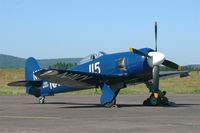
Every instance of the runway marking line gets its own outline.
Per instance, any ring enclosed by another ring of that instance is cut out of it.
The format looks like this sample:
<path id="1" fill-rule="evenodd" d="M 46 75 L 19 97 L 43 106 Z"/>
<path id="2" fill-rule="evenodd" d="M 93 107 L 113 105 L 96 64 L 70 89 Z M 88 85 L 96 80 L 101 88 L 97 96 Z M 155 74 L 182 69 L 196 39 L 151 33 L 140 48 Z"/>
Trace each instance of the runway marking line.
<path id="1" fill-rule="evenodd" d="M 62 119 L 58 117 L 47 117 L 33 116 L 0 116 L 0 118 L 4 118 L 17 119 L 55 119 L 53 120 L 58 119 Z"/>

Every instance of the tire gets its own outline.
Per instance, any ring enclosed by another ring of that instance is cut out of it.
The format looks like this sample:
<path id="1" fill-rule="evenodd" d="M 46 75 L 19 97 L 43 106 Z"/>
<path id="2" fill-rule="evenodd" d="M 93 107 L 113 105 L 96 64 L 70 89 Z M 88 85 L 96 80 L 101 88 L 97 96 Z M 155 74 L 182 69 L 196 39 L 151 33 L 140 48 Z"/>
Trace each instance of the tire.
<path id="1" fill-rule="evenodd" d="M 115 99 L 110 102 L 103 105 L 107 108 L 110 108 L 114 106 L 115 104 L 116 106 L 116 99 Z"/>
<path id="2" fill-rule="evenodd" d="M 149 101 L 152 107 L 153 106 L 157 106 L 159 103 L 159 99 L 154 97 L 155 96 L 151 96 Z"/>
<path id="3" fill-rule="evenodd" d="M 40 104 L 44 104 L 45 102 L 45 97 L 41 97 L 40 99 L 39 97 L 39 102 Z"/>

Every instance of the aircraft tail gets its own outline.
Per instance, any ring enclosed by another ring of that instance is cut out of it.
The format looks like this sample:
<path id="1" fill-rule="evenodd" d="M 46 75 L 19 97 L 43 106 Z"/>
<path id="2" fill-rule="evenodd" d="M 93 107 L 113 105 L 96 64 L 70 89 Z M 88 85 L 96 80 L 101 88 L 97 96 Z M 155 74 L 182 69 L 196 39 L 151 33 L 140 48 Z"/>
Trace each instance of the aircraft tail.
<path id="1" fill-rule="evenodd" d="M 26 60 L 25 69 L 25 80 L 21 81 L 17 81 L 9 83 L 8 82 L 8 86 L 22 86 L 26 87 L 26 93 L 31 94 L 37 97 L 39 97 L 41 94 L 40 89 L 38 88 L 42 87 L 43 83 L 43 81 L 37 78 L 34 74 L 34 72 L 38 71 L 39 69 L 40 71 L 40 67 L 37 61 L 32 57 L 31 57 Z"/>
<path id="2" fill-rule="evenodd" d="M 26 60 L 25 69 L 25 80 L 29 82 L 28 83 L 26 86 L 26 93 L 32 94 L 36 96 L 36 97 L 40 95 L 40 92 L 38 88 L 42 86 L 43 82 L 43 81 L 38 79 L 34 74 L 36 72 L 41 69 L 40 68 L 40 67 L 36 59 L 32 57 L 31 57 Z"/>

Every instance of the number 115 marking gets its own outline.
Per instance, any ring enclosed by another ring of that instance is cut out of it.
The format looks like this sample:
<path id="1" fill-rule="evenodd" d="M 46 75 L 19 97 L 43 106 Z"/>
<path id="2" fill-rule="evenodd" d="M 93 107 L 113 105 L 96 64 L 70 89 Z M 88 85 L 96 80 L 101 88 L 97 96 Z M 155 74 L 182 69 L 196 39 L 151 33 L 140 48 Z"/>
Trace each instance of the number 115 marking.
<path id="1" fill-rule="evenodd" d="M 89 64 L 89 72 L 94 73 L 101 73 L 100 62 L 95 62 L 97 63 Z"/>

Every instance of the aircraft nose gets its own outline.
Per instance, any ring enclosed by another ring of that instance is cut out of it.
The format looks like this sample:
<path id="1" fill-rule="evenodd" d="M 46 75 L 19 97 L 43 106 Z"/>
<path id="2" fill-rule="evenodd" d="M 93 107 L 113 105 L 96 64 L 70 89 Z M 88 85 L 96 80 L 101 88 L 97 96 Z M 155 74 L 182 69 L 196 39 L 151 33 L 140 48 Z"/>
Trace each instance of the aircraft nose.
<path id="1" fill-rule="evenodd" d="M 147 54 L 153 58 L 148 58 L 148 60 L 147 60 L 150 67 L 152 67 L 160 65 L 164 62 L 165 58 L 165 55 L 163 53 L 157 52 L 150 52 Z"/>

